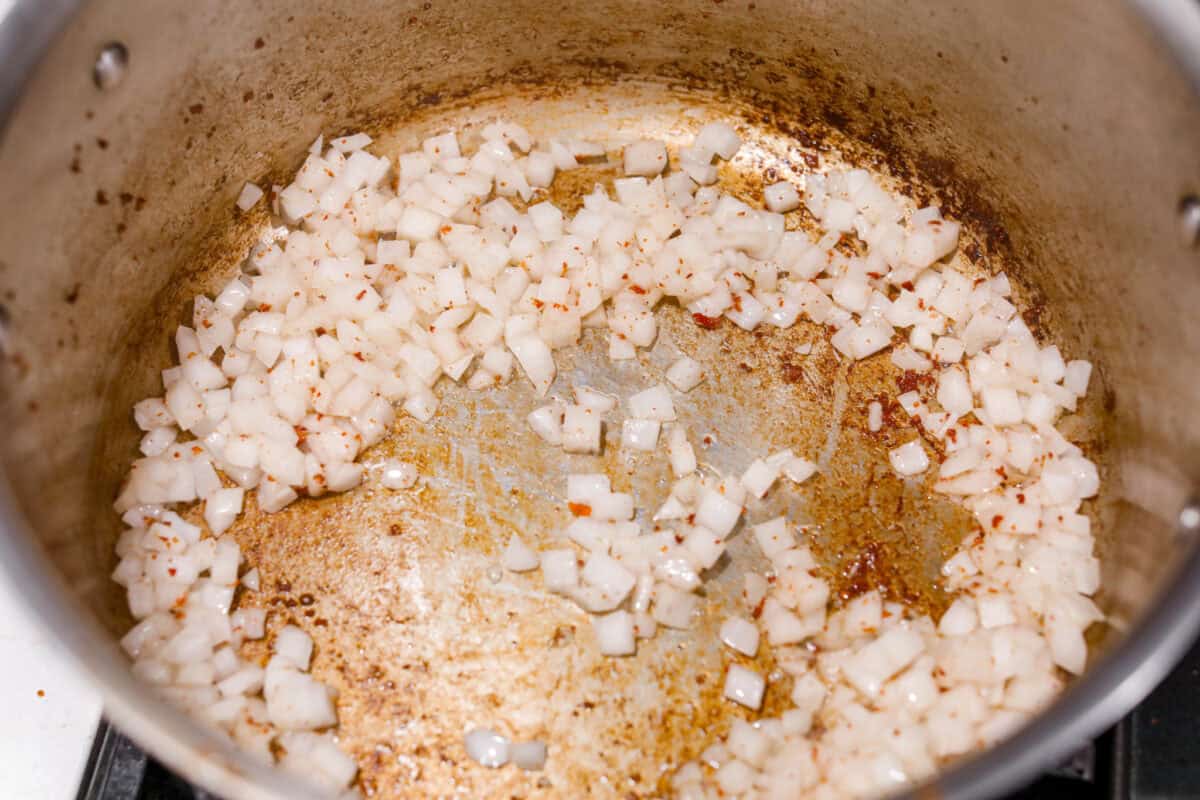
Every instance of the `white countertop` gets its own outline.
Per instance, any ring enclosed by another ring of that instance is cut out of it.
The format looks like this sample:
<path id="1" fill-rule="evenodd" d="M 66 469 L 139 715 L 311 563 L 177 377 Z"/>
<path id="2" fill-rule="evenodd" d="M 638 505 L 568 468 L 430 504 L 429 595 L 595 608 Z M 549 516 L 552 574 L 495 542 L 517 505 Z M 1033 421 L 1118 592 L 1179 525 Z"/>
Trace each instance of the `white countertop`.
<path id="1" fill-rule="evenodd" d="M 100 695 L 79 676 L 55 642 L 32 621 L 6 585 L 0 584 L 0 754 L 0 771 L 4 784 L 3 796 L 12 800 L 73 800 L 77 794 L 82 773 L 101 713 Z"/>

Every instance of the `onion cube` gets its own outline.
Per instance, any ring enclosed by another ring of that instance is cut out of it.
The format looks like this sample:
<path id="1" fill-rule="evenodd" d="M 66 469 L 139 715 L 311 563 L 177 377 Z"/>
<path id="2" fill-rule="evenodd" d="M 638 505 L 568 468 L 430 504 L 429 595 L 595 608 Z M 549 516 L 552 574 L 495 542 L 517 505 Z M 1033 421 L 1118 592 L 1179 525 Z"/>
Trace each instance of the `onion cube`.
<path id="1" fill-rule="evenodd" d="M 247 182 L 242 188 L 236 202 L 237 207 L 243 212 L 247 211 L 257 204 L 264 194 L 263 190 L 255 184 Z"/>
<path id="2" fill-rule="evenodd" d="M 685 538 L 683 546 L 690 555 L 692 562 L 701 569 L 710 569 L 719 559 L 725 550 L 725 544 L 723 540 L 707 529 L 700 526 L 694 526 Z"/>
<path id="3" fill-rule="evenodd" d="M 817 465 L 809 460 L 799 457 L 793 457 L 782 463 L 782 471 L 784 476 L 794 483 L 801 483 L 807 480 L 817 472 Z"/>
<path id="4" fill-rule="evenodd" d="M 939 376 L 936 398 L 941 407 L 957 417 L 964 415 L 973 410 L 973 397 L 966 373 L 960 368 L 951 368 L 942 371 Z"/>
<path id="5" fill-rule="evenodd" d="M 499 734 L 489 729 L 481 728 L 476 728 L 467 733 L 464 738 L 464 745 L 467 753 L 470 758 L 485 767 L 496 768 L 503 766 L 509 761 L 509 743 L 507 739 Z"/>
<path id="6" fill-rule="evenodd" d="M 721 796 L 726 797 L 740 797 L 753 789 L 756 771 L 747 764 L 735 759 L 725 763 L 716 771 L 714 778 Z"/>
<path id="7" fill-rule="evenodd" d="M 528 415 L 526 419 L 530 427 L 541 439 L 549 444 L 558 446 L 562 444 L 562 426 L 563 410 L 560 405 L 552 404 L 536 409 Z"/>
<path id="8" fill-rule="evenodd" d="M 882 406 L 880 402 L 876 401 L 872 401 L 868 406 L 868 430 L 872 432 L 877 432 L 882 429 L 883 419 Z"/>
<path id="9" fill-rule="evenodd" d="M 576 473 L 567 475 L 567 498 L 570 503 L 589 503 L 596 499 L 601 498 L 611 493 L 611 485 L 608 477 L 601 473 Z"/>
<path id="10" fill-rule="evenodd" d="M 725 620 L 720 629 L 719 636 L 722 642 L 729 647 L 752 658 L 756 655 L 759 644 L 760 634 L 756 625 L 743 617 L 733 616 Z"/>
<path id="11" fill-rule="evenodd" d="M 443 222 L 443 218 L 432 211 L 418 206 L 409 206 L 402 212 L 397 227 L 396 235 L 401 238 L 414 241 L 423 241 L 433 239 L 436 235 Z"/>
<path id="12" fill-rule="evenodd" d="M 740 148 L 742 142 L 735 129 L 726 123 L 722 122 L 713 122 L 705 125 L 698 134 L 695 141 L 695 146 L 713 153 L 725 160 L 731 160 Z"/>
<path id="13" fill-rule="evenodd" d="M 655 584 L 653 595 L 652 615 L 655 622 L 664 626 L 677 629 L 686 629 L 691 626 L 692 618 L 697 606 L 698 601 L 696 595 L 686 592 L 664 583 Z"/>
<path id="14" fill-rule="evenodd" d="M 575 386 L 573 388 L 576 404 L 593 409 L 602 414 L 606 413 L 614 409 L 617 404 L 616 398 L 586 386 Z"/>
<path id="15" fill-rule="evenodd" d="M 1067 363 L 1062 385 L 1078 397 L 1083 397 L 1086 393 L 1092 370 L 1091 362 L 1080 360 L 1074 360 Z"/>
<path id="16" fill-rule="evenodd" d="M 943 336 L 938 338 L 933 348 L 932 353 L 933 360 L 944 364 L 960 362 L 964 354 L 965 350 L 964 343 L 959 339 L 947 336 Z"/>
<path id="17" fill-rule="evenodd" d="M 671 422 L 676 420 L 676 415 L 669 391 L 664 385 L 658 384 L 628 398 L 628 404 L 631 416 L 638 419 L 656 420 L 662 422 Z"/>
<path id="18" fill-rule="evenodd" d="M 619 610 L 609 614 L 594 616 L 593 625 L 601 654 L 613 656 L 633 655 L 636 651 L 636 640 L 633 616 L 628 611 Z"/>
<path id="19" fill-rule="evenodd" d="M 590 408 L 578 405 L 569 405 L 564 410 L 562 429 L 562 446 L 564 451 L 570 453 L 599 453 L 601 446 L 601 426 L 602 422 L 600 413 Z"/>
<path id="20" fill-rule="evenodd" d="M 636 582 L 636 577 L 617 560 L 603 553 L 593 552 L 586 562 L 580 576 L 584 582 L 601 590 L 619 603 L 632 591 Z"/>
<path id="21" fill-rule="evenodd" d="M 544 582 L 547 589 L 553 592 L 564 593 L 579 585 L 579 571 L 575 551 L 569 548 L 542 551 L 540 561 Z"/>
<path id="22" fill-rule="evenodd" d="M 328 727 L 337 723 L 336 713 L 328 688 L 308 675 L 285 668 L 276 668 L 280 673 L 271 684 L 271 669 L 267 670 L 268 688 L 265 692 L 268 719 L 278 727 L 285 730 L 308 730 Z"/>
<path id="23" fill-rule="evenodd" d="M 761 550 L 768 559 L 773 559 L 785 551 L 795 547 L 795 538 L 788 528 L 785 517 L 779 516 L 767 522 L 761 523 L 753 526 L 754 536 Z"/>
<path id="24" fill-rule="evenodd" d="M 547 748 L 545 743 L 540 741 L 530 741 L 513 744 L 509 747 L 510 761 L 522 770 L 533 771 L 541 770 L 545 765 L 547 754 Z"/>
<path id="25" fill-rule="evenodd" d="M 621 444 L 623 448 L 642 451 L 652 451 L 656 448 L 661 425 L 658 420 L 628 419 L 623 422 L 622 429 Z"/>
<path id="26" fill-rule="evenodd" d="M 780 470 L 769 465 L 763 459 L 756 459 L 742 476 L 741 483 L 747 491 L 758 499 L 762 499 L 778 478 Z"/>
<path id="27" fill-rule="evenodd" d="M 507 569 L 514 572 L 524 572 L 532 570 L 538 567 L 540 562 L 536 553 L 530 548 L 525 543 L 519 536 L 513 535 L 502 555 L 502 565 Z"/>
<path id="28" fill-rule="evenodd" d="M 741 505 L 733 502 L 720 492 L 707 488 L 702 491 L 701 498 L 696 513 L 695 524 L 708 528 L 716 535 L 723 538 L 729 534 L 737 524 L 742 512 Z"/>
<path id="29" fill-rule="evenodd" d="M 611 492 L 593 497 L 590 502 L 590 516 L 594 519 L 604 521 L 622 521 L 632 519 L 635 513 L 632 494 Z"/>
<path id="30" fill-rule="evenodd" d="M 1016 622 L 1016 617 L 1008 598 L 1001 595 L 996 596 L 984 594 L 977 598 L 976 602 L 980 626 L 989 629 L 1012 624 Z"/>
<path id="31" fill-rule="evenodd" d="M 753 710 L 761 708 L 766 682 L 762 675 L 754 671 L 736 664 L 729 667 L 724 685 L 724 696 L 728 699 Z"/>
<path id="32" fill-rule="evenodd" d="M 799 208 L 800 203 L 800 195 L 793 185 L 784 180 L 766 187 L 763 191 L 765 204 L 770 212 L 783 213 Z"/>
<path id="33" fill-rule="evenodd" d="M 982 390 L 981 395 L 983 409 L 987 416 L 990 424 L 995 427 L 1019 424 L 1023 418 L 1023 412 L 1019 398 L 1014 389 L 1000 386 L 988 386 Z"/>
<path id="34" fill-rule="evenodd" d="M 392 459 L 384 462 L 382 471 L 381 482 L 384 487 L 391 490 L 401 490 L 411 488 L 417 482 L 418 476 L 417 468 L 412 464 Z"/>
<path id="35" fill-rule="evenodd" d="M 668 435 L 668 455 L 673 475 L 679 479 L 696 471 L 698 465 L 694 449 L 687 439 L 686 430 L 680 425 L 676 423 L 671 429 Z"/>
<path id="36" fill-rule="evenodd" d="M 729 750 L 736 759 L 756 767 L 761 768 L 774 746 L 772 731 L 763 722 L 757 726 L 739 718 L 735 718 L 730 729 L 726 742 Z"/>
<path id="37" fill-rule="evenodd" d="M 943 615 L 938 624 L 938 632 L 941 636 L 948 637 L 963 636 L 970 633 L 976 629 L 978 622 L 975 606 L 969 598 L 958 597 L 950 606 Z"/>
<path id="38" fill-rule="evenodd" d="M 313 650 L 313 643 L 310 637 L 302 630 L 292 625 L 288 625 L 281 629 L 277 635 L 274 645 L 274 650 L 277 655 L 284 658 L 300 670 L 307 671 Z"/>
<path id="39" fill-rule="evenodd" d="M 227 530 L 242 511 L 244 499 L 244 489 L 239 487 L 218 489 L 209 495 L 205 500 L 204 518 L 213 533 L 218 535 Z"/>
<path id="40" fill-rule="evenodd" d="M 893 468 L 899 475 L 906 476 L 915 475 L 925 471 L 931 463 L 919 439 L 916 439 L 889 451 L 889 460 Z"/>
<path id="41" fill-rule="evenodd" d="M 877 695 L 885 682 L 910 664 L 924 651 L 924 643 L 920 634 L 908 629 L 893 628 L 865 645 L 851 657 L 843 662 L 842 673 L 847 681 L 865 695 L 872 698 Z"/>
<path id="42" fill-rule="evenodd" d="M 667 165 L 668 159 L 665 146 L 662 142 L 653 140 L 639 140 L 625 147 L 623 155 L 624 159 L 624 170 L 627 175 L 652 177 L 661 173 Z"/>
<path id="43" fill-rule="evenodd" d="M 684 356 L 675 361 L 668 369 L 665 375 L 667 381 L 678 390 L 686 393 L 699 384 L 703 378 L 703 371 L 699 362 L 689 357 Z"/>

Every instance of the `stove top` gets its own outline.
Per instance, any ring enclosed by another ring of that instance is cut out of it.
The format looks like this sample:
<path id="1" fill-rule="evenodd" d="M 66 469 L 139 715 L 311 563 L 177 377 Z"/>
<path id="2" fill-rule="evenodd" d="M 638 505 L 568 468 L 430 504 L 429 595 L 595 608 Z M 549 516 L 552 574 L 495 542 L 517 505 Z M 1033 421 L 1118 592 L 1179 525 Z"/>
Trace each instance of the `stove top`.
<path id="1" fill-rule="evenodd" d="M 1055 770 L 1050 771 L 1029 786 L 1009 796 L 1011 800 L 1181 800 L 1200 797 L 1200 697 L 1200 647 L 1199 643 L 1155 692 L 1134 711 Z M 76 800 L 221 800 L 215 796 L 191 785 L 166 769 L 113 727 L 101 722 Z"/>

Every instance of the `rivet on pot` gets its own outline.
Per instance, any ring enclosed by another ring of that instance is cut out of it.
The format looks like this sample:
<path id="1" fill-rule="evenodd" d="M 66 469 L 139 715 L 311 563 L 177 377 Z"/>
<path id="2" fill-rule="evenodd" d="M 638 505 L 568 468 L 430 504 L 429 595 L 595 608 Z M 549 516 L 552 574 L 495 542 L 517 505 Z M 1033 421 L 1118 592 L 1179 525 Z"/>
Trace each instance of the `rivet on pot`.
<path id="1" fill-rule="evenodd" d="M 129 55 L 128 49 L 121 42 L 112 42 L 103 46 L 97 56 L 93 69 L 93 80 L 97 87 L 103 90 L 111 89 L 121 82 L 127 70 Z"/>
<path id="2" fill-rule="evenodd" d="M 1181 199 L 1179 206 L 1180 230 L 1185 245 L 1191 247 L 1200 247 L 1200 196 L 1194 195 L 1187 195 Z"/>
<path id="3" fill-rule="evenodd" d="M 1180 511 L 1178 519 L 1179 529 L 1179 535 L 1190 539 L 1196 536 L 1200 531 L 1200 501 L 1193 500 Z"/>

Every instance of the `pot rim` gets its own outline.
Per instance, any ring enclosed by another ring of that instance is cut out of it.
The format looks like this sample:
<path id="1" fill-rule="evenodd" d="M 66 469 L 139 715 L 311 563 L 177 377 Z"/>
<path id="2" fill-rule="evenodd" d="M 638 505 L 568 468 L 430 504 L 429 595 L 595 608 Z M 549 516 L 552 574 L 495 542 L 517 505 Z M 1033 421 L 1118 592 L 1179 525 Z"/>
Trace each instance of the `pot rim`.
<path id="1" fill-rule="evenodd" d="M 1126 637 L 1015 735 L 936 774 L 926 783 L 895 795 L 899 797 L 933 797 L 973 800 L 1010 791 L 1061 760 L 1129 712 L 1169 673 L 1200 633 L 1200 548 L 1195 540 L 1200 527 L 1200 501 L 1189 501 L 1178 517 L 1177 538 L 1190 552 L 1149 610 Z M 21 587 L 20 595 L 29 611 L 103 696 L 105 717 L 185 778 L 230 797 L 270 800 L 319 798 L 307 784 L 254 758 L 226 739 L 157 697 L 133 677 L 117 647 L 93 625 L 78 625 L 81 610 L 35 541 L 32 529 L 13 496 L 9 481 L 0 468 L 0 578 Z M 7 69 L 0 71 L 0 142 L 28 79 L 83 0 L 11 0 L 6 10 L 0 10 L 0 47 Z M 1200 95 L 1200 5 L 1190 0 L 1132 0 L 1132 4 L 1170 49 L 1178 65 Z"/>

